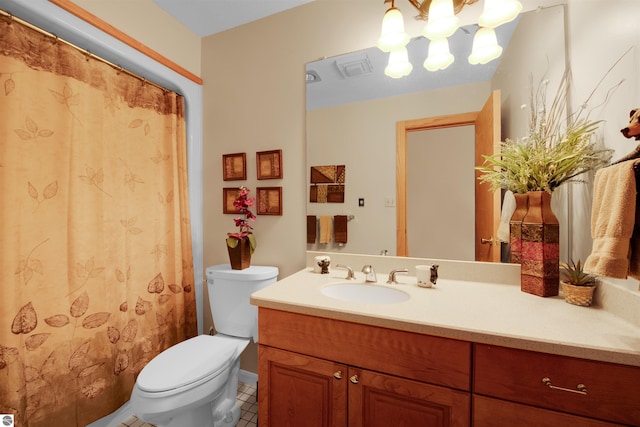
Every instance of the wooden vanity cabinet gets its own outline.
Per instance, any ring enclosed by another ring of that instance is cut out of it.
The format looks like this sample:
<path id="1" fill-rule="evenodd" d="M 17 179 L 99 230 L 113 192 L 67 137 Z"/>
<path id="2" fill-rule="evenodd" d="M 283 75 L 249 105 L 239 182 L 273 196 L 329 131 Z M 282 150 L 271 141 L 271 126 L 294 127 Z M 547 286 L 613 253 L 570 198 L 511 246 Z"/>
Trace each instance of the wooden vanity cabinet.
<path id="1" fill-rule="evenodd" d="M 259 307 L 259 426 L 264 427 L 304 426 L 309 427 L 384 427 L 400 425 L 407 427 L 455 426 L 494 427 L 544 427 L 575 426 L 585 427 L 640 426 L 640 367 L 629 366 L 469 342 Z"/>
<path id="2" fill-rule="evenodd" d="M 508 420 L 522 417 L 521 426 L 554 426 L 559 425 L 604 426 L 617 425 L 640 426 L 640 368 L 628 366 L 481 344 L 475 344 L 473 378 L 474 426 L 490 426 L 509 425 Z"/>
<path id="3" fill-rule="evenodd" d="M 263 427 L 310 426 L 386 427 L 396 425 L 409 427 L 470 426 L 470 387 L 471 343 L 390 329 L 269 309 L 260 307 L 259 312 L 259 425 Z"/>

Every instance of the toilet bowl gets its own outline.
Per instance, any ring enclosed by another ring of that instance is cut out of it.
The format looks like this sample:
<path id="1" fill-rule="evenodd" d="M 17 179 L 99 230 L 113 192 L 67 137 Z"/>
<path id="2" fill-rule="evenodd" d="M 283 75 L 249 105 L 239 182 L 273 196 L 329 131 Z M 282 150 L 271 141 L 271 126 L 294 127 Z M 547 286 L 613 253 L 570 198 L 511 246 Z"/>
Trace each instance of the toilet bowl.
<path id="1" fill-rule="evenodd" d="M 145 366 L 138 376 L 130 398 L 131 407 L 138 418 L 161 427 L 210 427 L 235 426 L 240 416 L 240 408 L 236 401 L 240 356 L 252 337 L 257 343 L 257 308 L 250 305 L 249 298 L 252 293 L 276 281 L 278 272 L 277 267 L 252 266 L 244 270 L 231 270 L 228 264 L 206 268 L 210 304 L 215 325 L 218 331 L 216 335 L 200 335 L 172 346 L 158 355 Z"/>

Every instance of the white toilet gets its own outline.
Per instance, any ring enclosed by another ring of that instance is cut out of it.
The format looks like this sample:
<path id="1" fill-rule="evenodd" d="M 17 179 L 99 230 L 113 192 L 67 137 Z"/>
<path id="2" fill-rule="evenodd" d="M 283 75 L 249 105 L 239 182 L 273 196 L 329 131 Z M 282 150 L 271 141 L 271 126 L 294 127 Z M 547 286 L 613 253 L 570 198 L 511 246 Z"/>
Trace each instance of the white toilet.
<path id="1" fill-rule="evenodd" d="M 139 374 L 130 399 L 131 407 L 138 418 L 161 427 L 170 426 L 188 427 L 223 426 L 235 426 L 240 416 L 240 408 L 236 401 L 240 356 L 252 337 L 257 343 L 257 307 L 251 306 L 249 300 L 252 293 L 276 281 L 278 273 L 277 267 L 263 266 L 252 266 L 243 270 L 233 270 L 227 264 L 208 267 L 206 271 L 210 304 L 217 335 L 200 335 L 170 347 L 150 361 Z"/>

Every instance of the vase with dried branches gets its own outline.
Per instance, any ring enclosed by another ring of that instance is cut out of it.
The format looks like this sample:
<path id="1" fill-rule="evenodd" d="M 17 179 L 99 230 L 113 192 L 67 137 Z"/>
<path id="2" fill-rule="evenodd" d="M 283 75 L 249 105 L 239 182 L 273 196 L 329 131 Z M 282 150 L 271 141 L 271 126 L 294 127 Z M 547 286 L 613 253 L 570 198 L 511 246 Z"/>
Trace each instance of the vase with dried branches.
<path id="1" fill-rule="evenodd" d="M 526 137 L 514 140 L 508 139 L 501 143 L 501 152 L 485 157 L 483 165 L 476 168 L 481 172 L 480 181 L 490 184 L 491 190 L 503 189 L 512 191 L 521 207 L 517 212 L 521 217 L 512 217 L 510 236 L 512 250 L 521 251 L 511 260 L 522 263 L 521 287 L 523 291 L 541 296 L 551 296 L 559 294 L 559 223 L 551 208 L 551 194 L 561 185 L 567 182 L 583 182 L 581 175 L 607 165 L 611 158 L 611 150 L 604 149 L 594 137 L 602 121 L 589 119 L 582 109 L 567 118 L 567 97 L 570 84 L 570 74 L 567 70 L 563 75 L 552 102 L 548 105 L 546 97 L 548 81 L 542 81 L 536 89 L 531 89 L 530 102 L 529 130 Z M 522 205 L 526 205 L 526 214 L 522 210 Z"/>

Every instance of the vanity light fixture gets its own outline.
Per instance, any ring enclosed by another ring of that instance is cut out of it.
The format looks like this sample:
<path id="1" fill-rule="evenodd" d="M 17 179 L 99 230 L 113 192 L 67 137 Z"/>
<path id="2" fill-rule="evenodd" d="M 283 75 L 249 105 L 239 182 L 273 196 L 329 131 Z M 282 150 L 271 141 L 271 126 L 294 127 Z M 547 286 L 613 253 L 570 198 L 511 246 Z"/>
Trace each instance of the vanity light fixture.
<path id="1" fill-rule="evenodd" d="M 478 23 L 480 27 L 494 28 L 514 20 L 522 9 L 522 5 L 519 1 L 513 0 L 485 0 L 483 12 L 479 18 Z"/>
<path id="2" fill-rule="evenodd" d="M 454 57 L 450 52 L 447 38 L 439 38 L 431 41 L 429 45 L 428 56 L 423 64 L 426 69 L 430 71 L 435 71 L 445 69 L 454 62 Z"/>
<path id="3" fill-rule="evenodd" d="M 400 10 L 395 7 L 394 0 L 389 0 L 391 3 L 391 7 L 384 14 L 382 25 L 381 35 L 377 43 L 377 47 L 384 52 L 391 52 L 391 51 L 403 48 L 407 45 L 410 39 L 409 35 L 404 31 L 404 21 Z"/>
<path id="4" fill-rule="evenodd" d="M 474 36 L 472 52 L 468 58 L 469 63 L 474 64 L 485 64 L 498 57 L 502 54 L 503 48 L 498 45 L 495 30 L 492 28 L 484 27 L 480 27 Z"/>
<path id="5" fill-rule="evenodd" d="M 384 71 L 385 75 L 394 78 L 400 78 L 406 76 L 410 74 L 413 68 L 412 64 L 408 61 L 408 53 L 406 47 L 402 47 L 402 48 L 394 50 L 390 52 L 389 61 Z"/>
<path id="6" fill-rule="evenodd" d="M 459 27 L 459 18 L 455 16 L 462 10 L 464 6 L 475 4 L 480 0 L 408 0 L 418 11 L 416 18 L 427 21 L 422 35 L 430 40 L 428 57 L 424 62 L 424 67 L 430 71 L 443 70 L 453 63 L 454 58 L 449 51 L 447 37 L 451 36 Z M 502 55 L 502 49 L 497 43 L 494 28 L 511 21 L 517 17 L 522 8 L 522 4 L 517 0 L 484 0 L 484 9 L 478 20 L 479 29 L 474 37 L 473 49 L 467 60 L 472 64 L 484 64 Z M 385 74 L 394 78 L 404 77 L 409 74 L 412 68 L 407 66 L 404 62 L 406 55 L 406 46 L 410 39 L 409 35 L 404 31 L 404 22 L 400 10 L 395 7 L 395 0 L 385 0 L 385 3 L 391 3 L 391 7 L 386 12 L 383 19 L 381 36 L 378 40 L 377 46 L 384 52 L 389 52 L 389 64 L 385 70 Z M 402 68 L 402 72 L 391 71 Z M 395 50 L 402 52 L 394 54 Z M 400 68 L 399 63 L 405 64 Z"/>
<path id="7" fill-rule="evenodd" d="M 453 0 L 433 0 L 429 8 L 428 20 L 423 32 L 424 36 L 431 40 L 446 38 L 452 35 L 459 28 L 459 18 L 454 15 L 454 11 Z"/>

